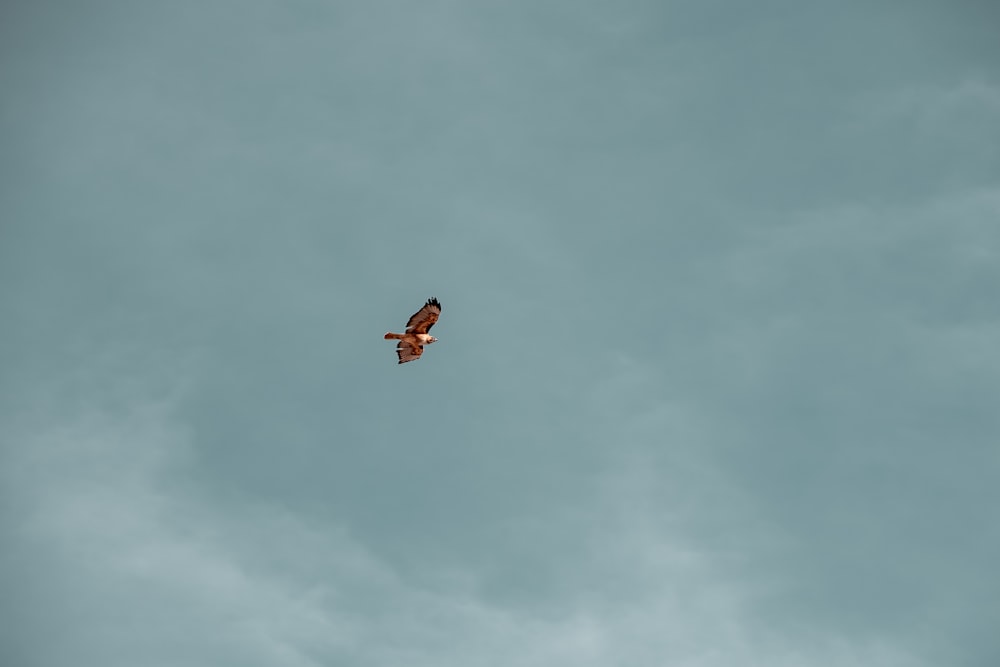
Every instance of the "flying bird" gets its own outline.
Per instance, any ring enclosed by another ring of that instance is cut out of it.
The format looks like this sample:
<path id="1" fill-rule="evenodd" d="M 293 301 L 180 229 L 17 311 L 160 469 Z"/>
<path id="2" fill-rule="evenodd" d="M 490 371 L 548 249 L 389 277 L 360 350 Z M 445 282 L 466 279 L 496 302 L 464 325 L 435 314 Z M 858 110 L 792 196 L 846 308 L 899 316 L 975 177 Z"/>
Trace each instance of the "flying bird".
<path id="1" fill-rule="evenodd" d="M 438 319 L 441 311 L 441 305 L 436 298 L 430 298 L 421 309 L 411 316 L 407 323 L 405 333 L 401 334 L 389 332 L 384 335 L 385 340 L 399 340 L 396 349 L 400 365 L 419 358 L 423 352 L 423 347 L 438 340 L 432 336 L 428 332 Z"/>

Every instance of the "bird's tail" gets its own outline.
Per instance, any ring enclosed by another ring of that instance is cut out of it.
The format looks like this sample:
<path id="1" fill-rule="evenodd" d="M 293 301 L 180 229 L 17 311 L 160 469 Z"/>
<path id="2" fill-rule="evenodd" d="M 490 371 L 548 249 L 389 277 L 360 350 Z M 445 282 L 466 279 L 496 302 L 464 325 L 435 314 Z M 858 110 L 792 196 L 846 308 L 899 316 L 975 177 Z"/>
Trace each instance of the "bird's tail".
<path id="1" fill-rule="evenodd" d="M 403 335 L 391 332 L 387 332 L 384 336 L 384 340 L 391 340 L 395 339 L 398 340 L 403 338 Z"/>

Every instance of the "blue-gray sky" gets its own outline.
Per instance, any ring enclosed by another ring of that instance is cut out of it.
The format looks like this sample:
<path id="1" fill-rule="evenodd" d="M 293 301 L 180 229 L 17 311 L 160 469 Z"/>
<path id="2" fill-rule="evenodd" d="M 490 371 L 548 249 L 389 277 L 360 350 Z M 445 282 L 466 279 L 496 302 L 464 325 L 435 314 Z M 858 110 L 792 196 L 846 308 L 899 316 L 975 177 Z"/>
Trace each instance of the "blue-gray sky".
<path id="1" fill-rule="evenodd" d="M 0 8 L 0 442 L 2 497 L 0 663 L 22 667 L 257 666 L 546 666 L 990 667 L 999 663 L 1000 461 L 1000 13 L 989 2 L 461 1 L 184 0 L 176 2 L 22 0 Z M 399 367 L 383 332 L 396 329 L 431 295 L 444 303 L 436 343 L 419 361 Z"/>

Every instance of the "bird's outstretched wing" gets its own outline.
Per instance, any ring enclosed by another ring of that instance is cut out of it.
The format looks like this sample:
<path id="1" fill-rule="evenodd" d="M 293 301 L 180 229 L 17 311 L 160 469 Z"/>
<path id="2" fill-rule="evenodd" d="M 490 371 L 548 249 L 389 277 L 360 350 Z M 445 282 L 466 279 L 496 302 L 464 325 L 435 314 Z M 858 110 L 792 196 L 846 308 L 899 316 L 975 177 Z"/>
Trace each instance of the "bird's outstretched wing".
<path id="1" fill-rule="evenodd" d="M 425 305 L 408 320 L 406 329 L 406 333 L 427 333 L 438 319 L 441 312 L 441 304 L 436 298 L 432 298 L 427 301 Z"/>
<path id="2" fill-rule="evenodd" d="M 397 362 L 400 364 L 415 360 L 419 358 L 423 351 L 423 346 L 409 342 L 409 341 L 400 340 L 396 349 L 399 361 Z"/>

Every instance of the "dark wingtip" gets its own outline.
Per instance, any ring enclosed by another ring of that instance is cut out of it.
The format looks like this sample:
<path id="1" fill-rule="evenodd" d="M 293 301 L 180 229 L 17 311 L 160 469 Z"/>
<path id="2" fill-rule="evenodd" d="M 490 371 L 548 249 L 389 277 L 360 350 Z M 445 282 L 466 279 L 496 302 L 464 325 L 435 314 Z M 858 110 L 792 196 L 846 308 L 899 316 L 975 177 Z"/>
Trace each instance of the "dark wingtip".
<path id="1" fill-rule="evenodd" d="M 436 306 L 440 308 L 441 304 L 440 303 L 436 297 L 431 297 L 433 298 L 428 299 L 427 304 L 428 305 Z"/>

